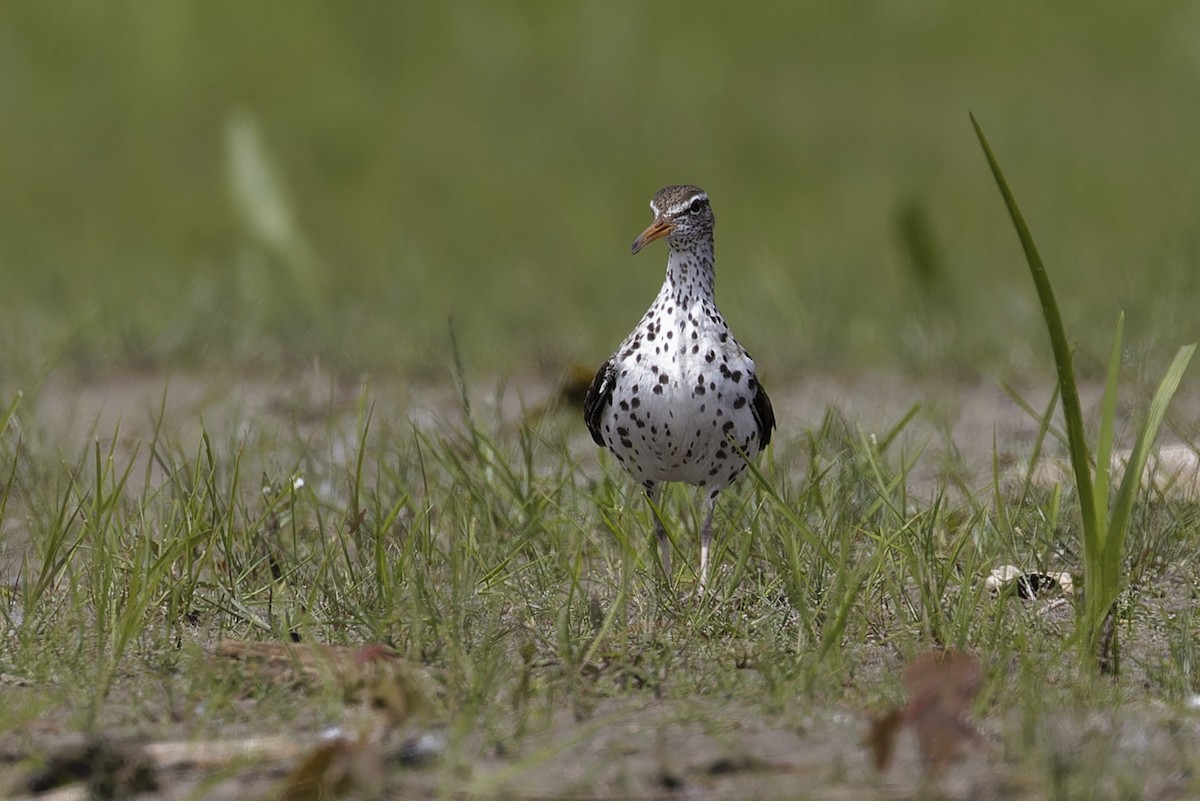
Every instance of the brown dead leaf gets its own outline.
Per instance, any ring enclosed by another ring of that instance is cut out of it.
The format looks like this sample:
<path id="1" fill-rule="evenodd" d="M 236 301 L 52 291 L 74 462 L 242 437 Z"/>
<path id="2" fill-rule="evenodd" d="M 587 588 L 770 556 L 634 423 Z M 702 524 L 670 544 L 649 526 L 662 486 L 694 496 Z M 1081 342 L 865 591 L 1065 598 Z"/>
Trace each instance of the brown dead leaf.
<path id="1" fill-rule="evenodd" d="M 247 679 L 292 685 L 302 689 L 334 682 L 341 686 L 347 701 L 367 701 L 384 712 L 391 724 L 398 724 L 423 706 L 424 686 L 420 670 L 399 657 L 395 650 L 381 644 L 353 647 L 304 643 L 276 642 L 257 642 L 227 639 L 216 644 L 214 654 L 236 663 Z"/>
<path id="2" fill-rule="evenodd" d="M 956 714 L 965 713 L 982 685 L 982 667 L 976 657 L 958 649 L 946 649 L 919 654 L 906 668 L 903 677 L 903 684 L 910 697 L 910 708 L 917 699 L 925 698 L 927 702 L 934 702 Z"/>
<path id="3" fill-rule="evenodd" d="M 974 742 L 979 735 L 966 719 L 971 704 L 982 685 L 982 668 L 977 658 L 958 649 L 921 653 L 905 670 L 903 681 L 910 699 L 904 711 L 904 722 L 912 725 L 916 732 L 923 762 L 927 768 L 935 771 L 957 758 L 960 747 L 964 742 Z"/>
<path id="4" fill-rule="evenodd" d="M 318 801 L 357 791 L 368 796 L 377 794 L 384 778 L 383 755 L 377 744 L 364 740 L 353 741 L 345 738 L 336 738 L 320 744 L 308 753 L 284 780 L 278 796 L 280 801 Z"/>
<path id="5" fill-rule="evenodd" d="M 957 649 L 921 653 L 905 668 L 903 683 L 909 697 L 908 703 L 901 709 L 893 710 L 873 721 L 864 743 L 871 753 L 877 770 L 886 770 L 894 751 L 895 739 L 904 726 L 909 726 L 916 732 L 923 765 L 931 772 L 936 772 L 957 758 L 963 744 L 979 742 L 979 735 L 967 718 L 972 701 L 982 685 L 982 666 L 976 657 Z"/>
<path id="6" fill-rule="evenodd" d="M 863 744 L 871 752 L 876 770 L 881 772 L 889 767 L 894 751 L 896 738 L 903 724 L 903 709 L 895 708 L 881 716 L 873 718 L 867 735 Z"/>

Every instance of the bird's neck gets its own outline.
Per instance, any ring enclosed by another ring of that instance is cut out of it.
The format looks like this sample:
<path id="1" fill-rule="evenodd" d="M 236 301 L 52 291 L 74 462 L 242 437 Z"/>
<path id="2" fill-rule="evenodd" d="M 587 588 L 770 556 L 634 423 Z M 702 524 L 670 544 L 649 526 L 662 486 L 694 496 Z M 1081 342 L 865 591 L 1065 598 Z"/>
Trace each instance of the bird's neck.
<path id="1" fill-rule="evenodd" d="M 697 242 L 690 242 L 684 247 L 670 247 L 663 293 L 668 293 L 681 299 L 686 298 L 693 300 L 712 299 L 714 295 L 715 281 L 714 250 L 713 240 L 709 239 Z"/>

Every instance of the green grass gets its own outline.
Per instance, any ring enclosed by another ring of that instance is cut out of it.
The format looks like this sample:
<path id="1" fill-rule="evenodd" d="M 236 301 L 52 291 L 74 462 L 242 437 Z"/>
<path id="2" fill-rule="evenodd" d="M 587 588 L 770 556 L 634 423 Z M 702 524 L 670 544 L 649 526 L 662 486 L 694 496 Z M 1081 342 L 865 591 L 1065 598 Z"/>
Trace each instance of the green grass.
<path id="1" fill-rule="evenodd" d="M 1042 308 L 1052 347 L 1058 379 L 1058 396 L 1062 398 L 1068 448 L 1080 513 L 1084 583 L 1079 638 L 1081 654 L 1086 662 L 1096 659 L 1107 672 L 1117 672 L 1118 661 L 1115 625 L 1117 597 L 1127 579 L 1125 545 L 1133 508 L 1159 430 L 1171 402 L 1197 347 L 1195 343 L 1180 348 L 1156 392 L 1125 463 L 1119 487 L 1109 506 L 1119 373 L 1123 350 L 1124 314 L 1118 317 L 1106 379 L 1094 460 L 1087 441 L 1070 341 L 1064 329 L 1061 314 L 1047 272 L 1014 197 L 977 119 L 970 118 L 1024 249 Z"/>
<path id="2" fill-rule="evenodd" d="M 302 738 L 351 714 L 334 687 L 314 695 L 252 679 L 240 681 L 210 649 L 221 638 L 339 644 L 387 643 L 431 676 L 427 725 L 446 727 L 451 744 L 442 764 L 415 776 L 445 792 L 465 787 L 490 798 L 537 776 L 575 790 L 552 754 L 583 745 L 653 703 L 722 730 L 738 718 L 820 739 L 851 772 L 824 770 L 816 787 L 862 787 L 861 722 L 845 733 L 829 722 L 835 714 L 864 715 L 898 698 L 900 669 L 914 654 L 940 645 L 967 648 L 982 656 L 988 681 L 977 711 L 1008 756 L 989 776 L 1025 776 L 1015 799 L 1103 781 L 1132 781 L 1139 768 L 1108 757 L 1123 747 L 1116 741 L 1090 741 L 1085 762 L 1065 763 L 1048 755 L 1077 747 L 1059 718 L 1094 709 L 1158 738 L 1185 719 L 1181 704 L 1197 687 L 1190 648 L 1195 620 L 1177 616 L 1181 582 L 1200 587 L 1194 505 L 1164 496 L 1135 508 L 1130 544 L 1134 576 L 1121 599 L 1126 678 L 1114 685 L 1077 666 L 1072 617 L 1047 617 L 1047 605 L 989 593 L 982 581 L 997 564 L 1077 571 L 1079 516 L 1052 491 L 1036 487 L 1021 496 L 961 494 L 970 477 L 947 472 L 926 494 L 912 495 L 913 472 L 929 457 L 910 429 L 917 409 L 872 436 L 834 410 L 813 430 L 790 433 L 720 506 L 714 581 L 703 601 L 689 592 L 698 543 L 692 496 L 673 492 L 664 501 L 681 555 L 674 592 L 657 578 L 650 514 L 614 463 L 576 450 L 581 432 L 573 409 L 511 422 L 487 422 L 481 412 L 430 428 L 407 427 L 364 396 L 289 433 L 257 424 L 254 435 L 202 431 L 194 442 L 179 438 L 169 409 L 157 411 L 135 440 L 105 437 L 65 460 L 33 447 L 36 400 L 23 403 L 1 442 L 10 480 L 5 496 L 0 674 L 19 685 L 0 713 L 0 731 L 80 731 L 166 740 L 286 730 Z M 404 771 L 386 774 L 396 789 L 417 779 Z M 1187 766 L 1191 759 L 1167 755 L 1162 765 Z M 501 754 L 499 774 L 481 767 Z M 38 753 L 26 736 L 18 752 Z M 592 757 L 597 767 L 624 757 Z M 541 750 L 547 732 L 558 745 Z"/>

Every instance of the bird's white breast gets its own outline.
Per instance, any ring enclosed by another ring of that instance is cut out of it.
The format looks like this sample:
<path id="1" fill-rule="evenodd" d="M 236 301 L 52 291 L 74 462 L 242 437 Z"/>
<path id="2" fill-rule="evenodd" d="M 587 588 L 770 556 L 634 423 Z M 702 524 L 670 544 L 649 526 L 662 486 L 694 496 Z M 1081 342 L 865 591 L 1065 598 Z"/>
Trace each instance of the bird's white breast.
<path id="1" fill-rule="evenodd" d="M 755 379 L 753 361 L 733 338 L 713 304 L 702 299 L 686 306 L 674 305 L 661 295 L 615 356 L 615 391 L 603 426 L 606 443 L 638 481 L 680 481 L 711 488 L 726 487 L 745 468 L 742 454 L 752 458 L 758 451 L 758 433 L 753 411 Z"/>

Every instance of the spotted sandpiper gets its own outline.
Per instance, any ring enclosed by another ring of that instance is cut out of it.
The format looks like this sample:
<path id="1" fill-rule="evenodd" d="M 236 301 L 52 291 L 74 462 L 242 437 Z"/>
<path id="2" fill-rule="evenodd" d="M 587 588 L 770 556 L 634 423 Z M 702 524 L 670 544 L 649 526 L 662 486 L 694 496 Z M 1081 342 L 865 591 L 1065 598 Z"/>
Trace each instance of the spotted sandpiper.
<path id="1" fill-rule="evenodd" d="M 757 379 L 753 360 L 736 340 L 716 305 L 714 294 L 714 217 L 706 191 L 692 185 L 671 185 L 658 190 L 650 204 L 655 219 L 631 245 L 634 255 L 655 240 L 665 238 L 669 249 L 665 280 L 653 304 L 613 355 L 600 367 L 590 386 L 584 404 L 584 419 L 595 443 L 609 449 L 650 498 L 665 576 L 671 577 L 670 545 L 657 504 L 662 483 L 679 481 L 697 486 L 707 492 L 707 515 L 701 531 L 699 583 L 702 592 L 706 589 L 713 517 L 718 494 L 741 474 L 747 462 L 768 445 L 776 421 L 769 397 Z"/>

